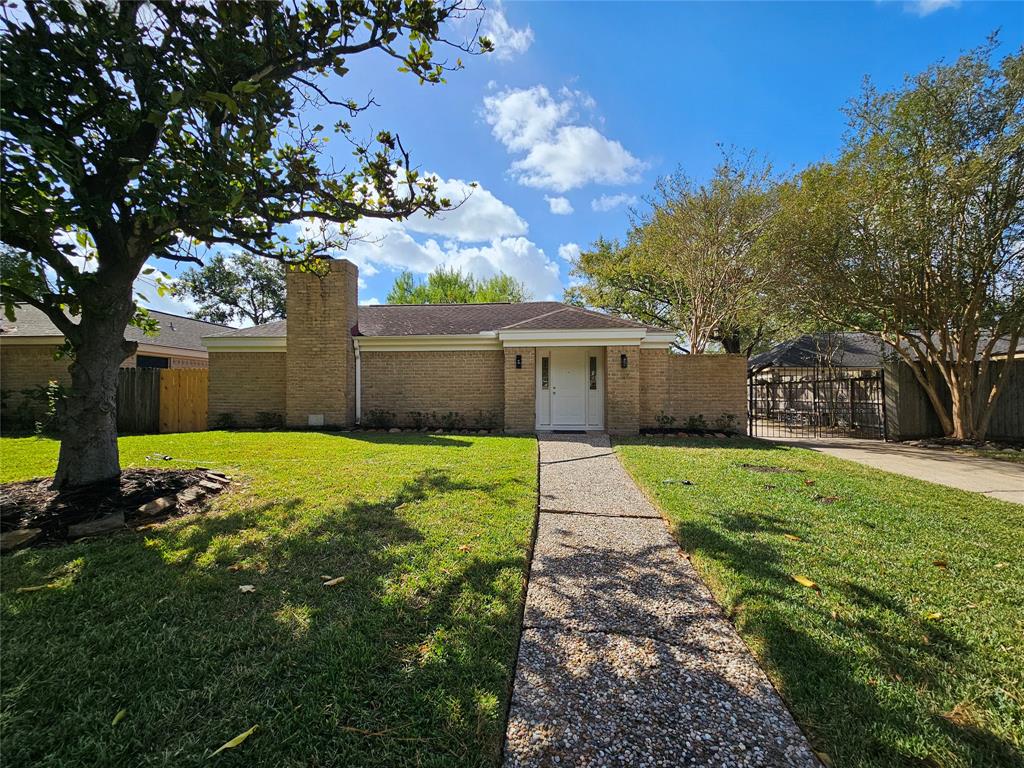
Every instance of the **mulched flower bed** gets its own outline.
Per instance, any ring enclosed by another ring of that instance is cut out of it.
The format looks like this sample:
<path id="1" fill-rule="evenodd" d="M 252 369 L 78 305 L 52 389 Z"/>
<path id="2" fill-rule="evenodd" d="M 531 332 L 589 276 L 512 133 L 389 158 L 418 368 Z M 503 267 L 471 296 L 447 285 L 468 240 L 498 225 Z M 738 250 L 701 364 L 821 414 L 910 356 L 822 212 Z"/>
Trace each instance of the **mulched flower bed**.
<path id="1" fill-rule="evenodd" d="M 201 468 L 187 470 L 129 469 L 123 471 L 118 482 L 102 483 L 61 493 L 50 488 L 51 477 L 0 485 L 0 548 L 4 553 L 29 546 L 59 545 L 83 537 L 107 534 L 199 510 L 205 506 L 208 499 L 223 490 L 231 480 L 228 476 Z"/>

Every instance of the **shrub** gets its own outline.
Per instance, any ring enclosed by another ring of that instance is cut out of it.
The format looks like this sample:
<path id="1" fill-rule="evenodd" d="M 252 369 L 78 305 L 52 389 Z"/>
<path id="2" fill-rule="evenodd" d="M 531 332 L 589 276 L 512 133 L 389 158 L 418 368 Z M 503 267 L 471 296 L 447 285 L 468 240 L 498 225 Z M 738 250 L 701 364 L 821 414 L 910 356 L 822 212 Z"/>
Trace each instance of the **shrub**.
<path id="1" fill-rule="evenodd" d="M 477 422 L 479 429 L 492 430 L 498 427 L 498 422 L 497 415 L 493 412 L 480 410 Z"/>
<path id="2" fill-rule="evenodd" d="M 715 420 L 715 428 L 724 432 L 732 432 L 736 431 L 737 416 L 731 413 L 723 413 Z"/>
<path id="3" fill-rule="evenodd" d="M 55 435 L 58 431 L 58 414 L 67 396 L 67 390 L 59 383 L 51 381 L 47 384 L 21 390 L 17 392 L 10 390 L 0 390 L 0 409 L 2 413 L 3 429 L 6 434 L 25 433 L 33 433 L 39 435 Z"/>
<path id="4" fill-rule="evenodd" d="M 698 414 L 688 417 L 685 424 L 685 428 L 689 430 L 698 430 L 702 431 L 708 429 L 708 425 L 704 418 L 703 414 Z"/>
<path id="5" fill-rule="evenodd" d="M 256 414 L 256 423 L 259 428 L 265 430 L 278 429 L 284 427 L 284 418 L 283 414 L 275 412 L 260 412 Z"/>
<path id="6" fill-rule="evenodd" d="M 383 409 L 370 409 L 362 418 L 362 425 L 367 428 L 374 429 L 382 429 L 390 428 L 394 421 L 394 413 Z"/>
<path id="7" fill-rule="evenodd" d="M 441 416 L 440 421 L 440 426 L 447 431 L 453 431 L 461 429 L 464 423 L 461 415 L 451 411 L 450 411 Z"/>
<path id="8" fill-rule="evenodd" d="M 238 424 L 237 418 L 234 413 L 224 412 L 216 415 L 211 422 L 211 426 L 216 430 L 232 430 L 237 428 Z"/>
<path id="9" fill-rule="evenodd" d="M 673 426 L 676 420 L 674 416 L 662 412 L 657 416 L 656 420 L 660 428 L 669 429 Z"/>

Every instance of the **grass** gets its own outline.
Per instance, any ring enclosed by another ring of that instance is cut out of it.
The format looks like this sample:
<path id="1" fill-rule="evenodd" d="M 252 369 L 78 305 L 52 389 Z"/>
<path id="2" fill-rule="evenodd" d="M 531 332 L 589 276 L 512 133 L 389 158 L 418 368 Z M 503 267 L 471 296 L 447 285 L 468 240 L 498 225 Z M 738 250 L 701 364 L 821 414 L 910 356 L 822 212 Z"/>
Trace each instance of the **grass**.
<path id="1" fill-rule="evenodd" d="M 623 440 L 615 447 L 630 472 L 660 505 L 678 539 L 772 679 L 818 750 L 827 754 L 836 766 L 1018 766 L 1024 763 L 1024 507 L 886 473 L 815 452 L 741 440 L 710 444 L 704 440 Z M 743 464 L 779 466 L 786 472 L 757 472 Z M 818 588 L 801 586 L 793 576 L 810 578 Z"/>
<path id="2" fill-rule="evenodd" d="M 536 504 L 536 447 L 532 439 L 411 435 L 348 436 L 312 433 L 209 433 L 122 438 L 122 463 L 146 467 L 149 452 L 175 457 L 161 466 L 207 466 L 235 475 L 234 490 L 218 498 L 212 512 L 175 519 L 153 529 L 51 549 L 24 551 L 2 558 L 2 706 L 0 724 L 4 762 L 9 765 L 481 766 L 497 765 L 518 636 L 526 560 Z M 53 474 L 58 446 L 52 440 L 7 438 L 0 441 L 3 482 Z M 255 725 L 259 728 L 242 745 L 209 758 L 216 748 Z M 323 587 L 320 575 L 346 577 L 337 587 Z M 19 588 L 46 584 L 47 589 L 19 593 Z"/>

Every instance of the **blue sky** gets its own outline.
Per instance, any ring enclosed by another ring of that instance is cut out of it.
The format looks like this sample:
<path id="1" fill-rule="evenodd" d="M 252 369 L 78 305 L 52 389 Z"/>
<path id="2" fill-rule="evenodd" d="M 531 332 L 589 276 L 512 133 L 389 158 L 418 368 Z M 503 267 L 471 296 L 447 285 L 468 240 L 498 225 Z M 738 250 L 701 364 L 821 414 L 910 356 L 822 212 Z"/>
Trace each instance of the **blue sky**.
<path id="1" fill-rule="evenodd" d="M 418 167 L 445 180 L 444 191 L 459 198 L 470 181 L 479 185 L 461 209 L 437 219 L 373 225 L 347 255 L 360 265 L 362 302 L 383 301 L 395 276 L 405 267 L 420 275 L 442 262 L 481 275 L 503 269 L 524 281 L 536 299 L 558 298 L 570 279 L 567 258 L 600 236 L 621 237 L 628 224 L 628 206 L 650 192 L 657 178 L 678 168 L 704 179 L 719 158 L 717 143 L 759 151 L 779 169 L 798 168 L 837 152 L 845 126 L 842 105 L 859 92 L 865 75 L 883 89 L 898 85 L 904 76 L 978 45 L 998 27 L 1004 54 L 1024 43 L 1024 11 L 1019 3 L 947 2 L 659 3 L 489 2 L 483 26 L 496 39 L 496 54 L 471 58 L 441 86 L 422 86 L 395 71 L 394 63 L 374 54 L 352 60 L 351 74 L 330 84 L 331 93 L 361 99 L 371 92 L 378 105 L 354 122 L 361 136 L 383 128 L 398 132 Z M 340 141 L 332 147 L 340 163 L 349 159 Z M 169 309 L 167 299 L 152 304 Z"/>

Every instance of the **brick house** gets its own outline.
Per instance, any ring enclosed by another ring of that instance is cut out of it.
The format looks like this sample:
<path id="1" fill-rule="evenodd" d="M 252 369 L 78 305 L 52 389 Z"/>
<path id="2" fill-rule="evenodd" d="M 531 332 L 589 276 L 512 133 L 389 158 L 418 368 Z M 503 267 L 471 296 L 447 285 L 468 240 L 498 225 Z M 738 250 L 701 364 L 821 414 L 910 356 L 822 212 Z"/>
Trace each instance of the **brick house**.
<path id="1" fill-rule="evenodd" d="M 70 385 L 69 359 L 56 357 L 65 340 L 63 335 L 43 312 L 33 307 L 20 305 L 15 308 L 15 321 L 0 318 L 0 388 L 14 392 L 45 385 L 52 381 Z M 190 318 L 151 310 L 148 314 L 157 321 L 159 327 L 156 335 L 148 336 L 136 327 L 126 328 L 125 338 L 138 343 L 137 353 L 123 362 L 122 367 L 179 368 L 207 368 L 208 353 L 201 340 L 203 336 L 228 329 L 227 327 Z"/>
<path id="2" fill-rule="evenodd" d="M 709 425 L 729 423 L 733 429 L 746 429 L 746 359 L 730 355 L 678 355 L 670 350 L 675 333 L 557 302 L 450 305 L 358 305 L 358 268 L 347 260 L 335 260 L 325 275 L 290 271 L 287 280 L 287 320 L 205 336 L 204 341 L 209 352 L 209 416 L 212 425 L 227 415 L 240 426 L 254 426 L 278 414 L 288 427 L 394 426 L 493 429 L 524 433 L 550 429 L 597 430 L 626 434 L 671 423 L 680 427 L 699 413 Z"/>

